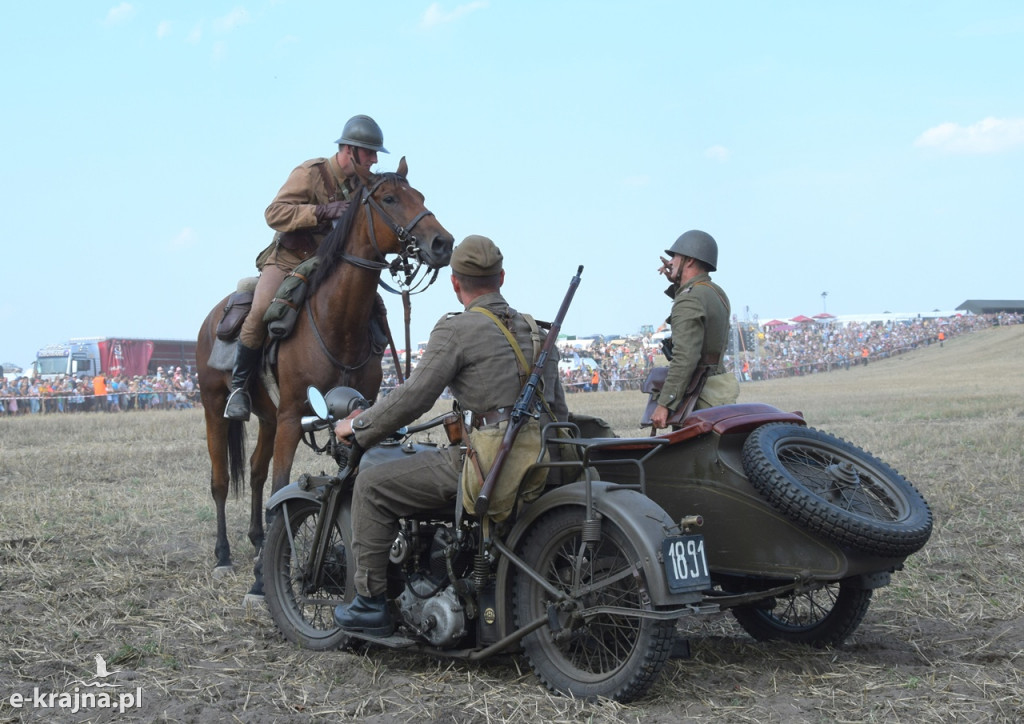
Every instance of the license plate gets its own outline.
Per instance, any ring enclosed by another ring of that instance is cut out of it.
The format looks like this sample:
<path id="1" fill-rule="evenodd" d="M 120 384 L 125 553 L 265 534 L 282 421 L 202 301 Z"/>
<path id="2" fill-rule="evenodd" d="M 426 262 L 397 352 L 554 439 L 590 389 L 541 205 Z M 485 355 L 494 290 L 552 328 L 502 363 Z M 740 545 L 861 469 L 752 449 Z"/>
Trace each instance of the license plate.
<path id="1" fill-rule="evenodd" d="M 669 590 L 674 593 L 704 590 L 710 588 L 710 576 L 707 563 L 703 535 L 686 535 L 666 538 L 663 542 L 663 558 Z"/>

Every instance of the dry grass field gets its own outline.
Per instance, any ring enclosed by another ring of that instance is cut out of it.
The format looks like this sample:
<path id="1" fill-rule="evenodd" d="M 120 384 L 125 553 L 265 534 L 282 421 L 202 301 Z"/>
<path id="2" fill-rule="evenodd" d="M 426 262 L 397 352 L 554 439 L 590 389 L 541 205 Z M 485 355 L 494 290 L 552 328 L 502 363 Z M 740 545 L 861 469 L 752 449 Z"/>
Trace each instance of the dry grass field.
<path id="1" fill-rule="evenodd" d="M 385 651 L 310 653 L 283 641 L 264 611 L 241 606 L 250 581 L 245 500 L 229 501 L 229 526 L 239 573 L 220 581 L 212 576 L 214 527 L 202 417 L 199 411 L 0 418 L 0 721 L 60 721 L 293 722 L 346 719 L 374 722 L 642 722 L 653 724 L 691 720 L 722 722 L 1011 722 L 1024 720 L 1024 521 L 1021 500 L 1024 436 L 1024 326 L 990 329 L 850 371 L 743 385 L 741 401 L 763 401 L 804 413 L 812 425 L 850 440 L 888 462 L 915 483 L 932 505 L 936 523 L 932 540 L 876 595 L 861 627 L 842 648 L 821 650 L 751 640 L 726 614 L 685 622 L 693 657 L 671 661 L 648 697 L 630 706 L 575 701 L 547 694 L 517 656 L 506 656 L 477 666 Z M 102 655 L 123 691 L 141 691 L 141 704 L 124 712 L 33 708 L 33 691 L 65 693 L 96 677 L 95 655 Z M 636 392 L 571 395 L 572 408 L 606 418 L 621 434 L 632 435 L 645 399 Z M 327 463 L 307 454 L 298 459 L 296 470 L 321 470 Z"/>

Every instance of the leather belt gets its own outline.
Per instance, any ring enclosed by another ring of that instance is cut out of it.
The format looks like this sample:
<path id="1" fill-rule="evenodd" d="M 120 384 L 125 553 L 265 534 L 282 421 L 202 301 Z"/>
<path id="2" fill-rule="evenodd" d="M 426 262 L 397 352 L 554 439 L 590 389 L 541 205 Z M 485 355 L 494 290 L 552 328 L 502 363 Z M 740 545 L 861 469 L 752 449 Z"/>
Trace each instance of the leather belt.
<path id="1" fill-rule="evenodd" d="M 508 406 L 480 413 L 474 413 L 473 418 L 473 427 L 478 429 L 482 427 L 496 425 L 501 422 L 509 420 L 513 407 Z"/>

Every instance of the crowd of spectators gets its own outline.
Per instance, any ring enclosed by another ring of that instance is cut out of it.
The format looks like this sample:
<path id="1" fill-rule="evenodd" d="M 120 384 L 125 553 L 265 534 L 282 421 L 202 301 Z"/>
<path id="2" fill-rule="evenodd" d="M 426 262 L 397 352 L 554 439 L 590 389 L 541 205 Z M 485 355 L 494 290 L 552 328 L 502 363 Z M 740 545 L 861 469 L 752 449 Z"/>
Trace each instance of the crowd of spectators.
<path id="1" fill-rule="evenodd" d="M 636 337 L 603 342 L 599 339 L 592 342 L 588 348 L 570 348 L 563 351 L 562 382 L 567 394 L 604 391 L 639 390 L 649 371 L 655 364 L 655 359 L 661 352 L 660 345 L 642 337 Z"/>
<path id="2" fill-rule="evenodd" d="M 725 366 L 745 382 L 847 369 L 896 355 L 983 328 L 1024 323 L 1024 315 L 1003 313 L 883 322 L 810 322 L 794 326 L 756 328 L 756 342 L 727 357 Z M 162 367 L 149 376 L 78 378 L 66 376 L 48 382 L 24 377 L 9 381 L 0 377 L 0 415 L 94 411 L 114 412 L 154 409 L 182 409 L 200 405 L 196 374 L 183 372 L 180 367 L 165 373 Z M 659 343 L 638 336 L 625 339 L 582 341 L 561 351 L 564 388 L 568 394 L 602 391 L 639 390 L 651 367 L 665 363 Z M 385 394 L 397 384 L 396 375 L 386 374 L 381 394 Z"/>
<path id="3" fill-rule="evenodd" d="M 942 344 L 946 339 L 996 325 L 1021 324 L 1024 320 L 1024 315 L 1002 313 L 986 315 L 963 315 L 941 318 L 877 322 L 853 322 L 845 324 L 812 322 L 800 324 L 793 328 L 762 327 L 763 338 L 754 348 L 743 351 L 736 362 L 741 366 L 741 382 L 834 371 L 894 356 L 931 344 Z"/>
<path id="4" fill-rule="evenodd" d="M 112 413 L 137 410 L 190 408 L 199 404 L 196 376 L 182 371 L 180 367 L 166 373 L 160 367 L 154 375 L 143 376 L 85 377 L 63 376 L 50 380 L 20 377 L 10 381 L 0 377 L 0 415 L 11 416 L 15 415 L 83 412 L 87 411 Z"/>

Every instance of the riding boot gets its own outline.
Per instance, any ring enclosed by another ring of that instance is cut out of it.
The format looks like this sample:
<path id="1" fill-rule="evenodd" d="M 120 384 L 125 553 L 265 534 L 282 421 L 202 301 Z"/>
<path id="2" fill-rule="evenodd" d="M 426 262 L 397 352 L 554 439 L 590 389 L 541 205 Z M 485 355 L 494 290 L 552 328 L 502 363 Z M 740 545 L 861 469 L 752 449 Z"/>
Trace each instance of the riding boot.
<path id="1" fill-rule="evenodd" d="M 338 605 L 334 611 L 334 620 L 342 629 L 358 632 L 377 637 L 386 637 L 392 635 L 395 627 L 393 619 L 386 600 L 386 595 L 372 596 L 364 596 L 358 593 L 351 603 Z"/>
<path id="2" fill-rule="evenodd" d="M 236 353 L 232 378 L 231 391 L 227 401 L 223 417 L 233 420 L 246 421 L 250 418 L 251 404 L 249 395 L 245 388 L 252 373 L 259 364 L 262 354 L 262 348 L 252 349 L 239 341 L 236 346 Z"/>

